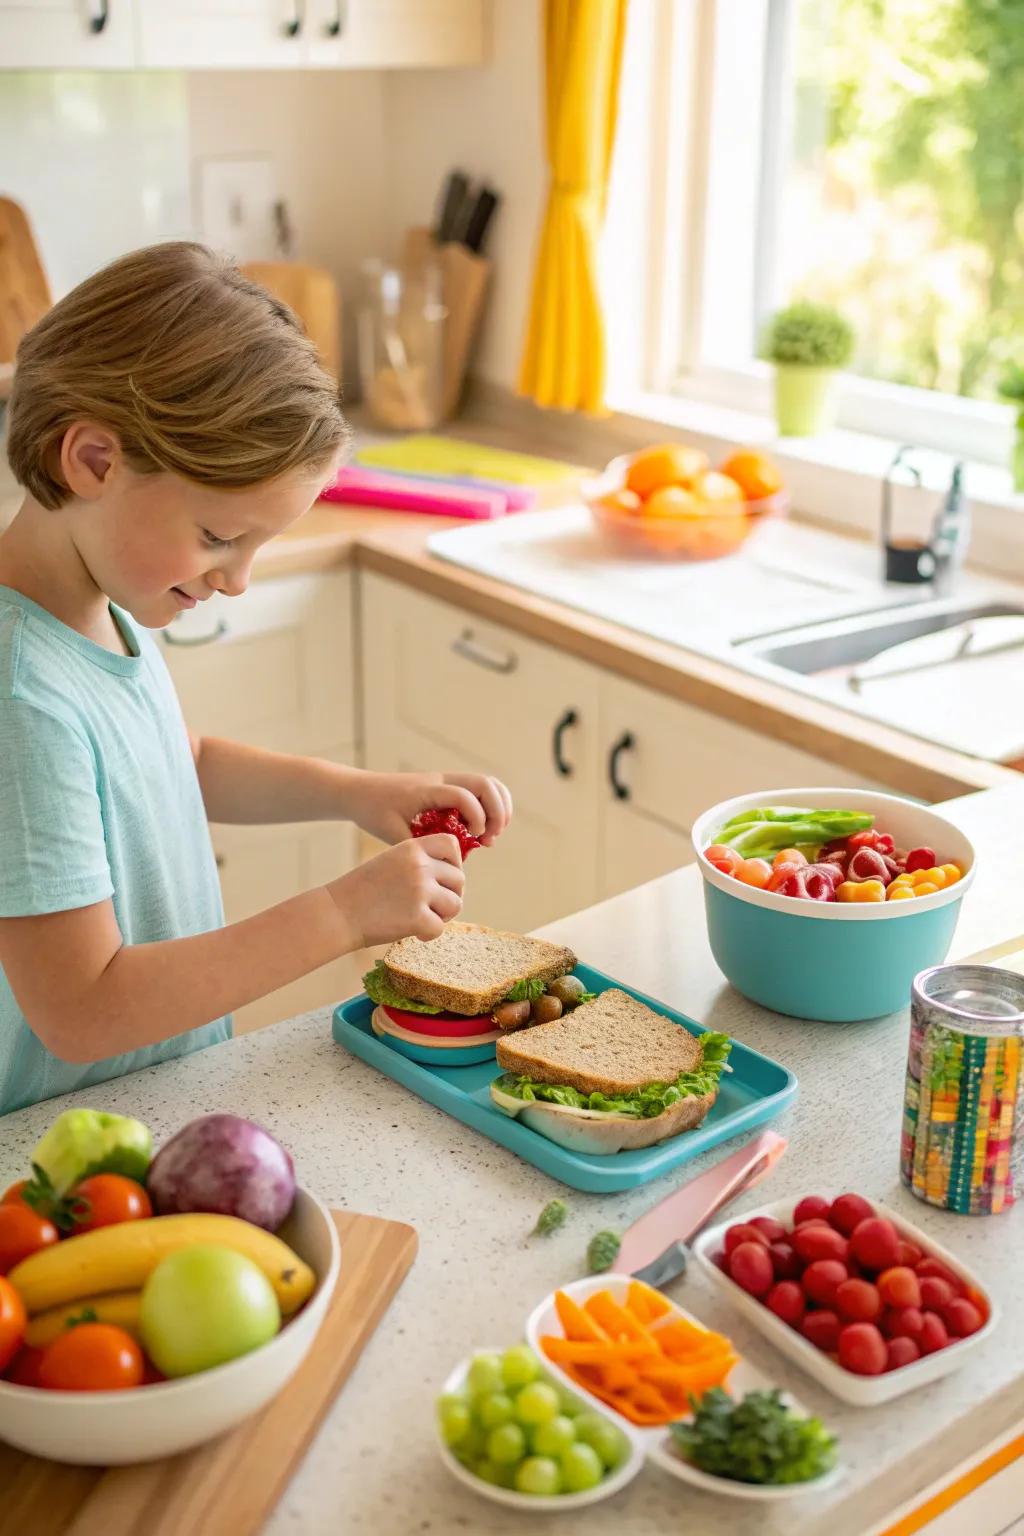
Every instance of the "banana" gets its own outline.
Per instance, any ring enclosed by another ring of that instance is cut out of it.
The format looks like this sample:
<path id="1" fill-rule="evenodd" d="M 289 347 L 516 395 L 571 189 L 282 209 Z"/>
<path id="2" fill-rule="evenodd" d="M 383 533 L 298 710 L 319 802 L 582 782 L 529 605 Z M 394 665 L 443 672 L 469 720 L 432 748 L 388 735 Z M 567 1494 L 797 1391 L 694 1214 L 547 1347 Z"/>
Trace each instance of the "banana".
<path id="1" fill-rule="evenodd" d="M 44 1348 L 65 1331 L 69 1321 L 87 1316 L 89 1320 L 118 1326 L 138 1339 L 139 1335 L 138 1326 L 142 1294 L 136 1290 L 84 1297 L 77 1301 L 47 1310 L 34 1316 L 28 1324 L 25 1335 L 25 1343 L 36 1348 Z"/>
<path id="2" fill-rule="evenodd" d="M 20 1294 L 30 1316 L 91 1296 L 110 1292 L 140 1290 L 151 1272 L 166 1257 L 179 1249 L 201 1243 L 226 1245 L 252 1260 L 264 1272 L 276 1293 L 283 1316 L 292 1315 L 312 1293 L 317 1279 L 312 1269 L 279 1238 L 239 1218 L 205 1213 L 193 1213 L 155 1217 L 119 1223 L 66 1239 L 34 1254 L 12 1268 L 7 1278 Z"/>

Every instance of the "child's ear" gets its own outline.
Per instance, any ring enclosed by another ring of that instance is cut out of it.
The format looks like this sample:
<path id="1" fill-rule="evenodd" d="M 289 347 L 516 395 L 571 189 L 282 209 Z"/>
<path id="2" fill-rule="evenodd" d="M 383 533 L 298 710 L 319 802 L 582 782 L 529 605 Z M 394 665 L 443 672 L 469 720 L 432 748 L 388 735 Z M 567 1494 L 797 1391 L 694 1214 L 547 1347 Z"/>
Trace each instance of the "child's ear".
<path id="1" fill-rule="evenodd" d="M 120 443 L 116 433 L 98 424 L 87 422 L 75 422 L 65 431 L 60 450 L 60 461 L 63 478 L 74 496 L 86 500 L 97 499 L 108 485 L 112 471 L 120 456 Z"/>

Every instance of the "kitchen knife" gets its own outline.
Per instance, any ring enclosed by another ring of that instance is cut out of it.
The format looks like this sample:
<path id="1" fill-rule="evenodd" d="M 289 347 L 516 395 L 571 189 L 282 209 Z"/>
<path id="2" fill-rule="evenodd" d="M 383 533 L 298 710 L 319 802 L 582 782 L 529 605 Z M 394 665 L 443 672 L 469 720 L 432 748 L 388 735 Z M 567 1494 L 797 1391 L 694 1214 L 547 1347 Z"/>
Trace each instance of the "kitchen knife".
<path id="1" fill-rule="evenodd" d="M 500 201 L 499 195 L 485 185 L 478 194 L 466 217 L 460 236 L 462 243 L 475 254 L 481 254 L 489 225 Z"/>
<path id="2" fill-rule="evenodd" d="M 439 243 L 450 242 L 459 238 L 466 219 L 466 205 L 469 193 L 469 182 L 467 176 L 456 170 L 449 173 L 442 190 L 439 216 L 435 231 L 435 237 Z"/>
<path id="3" fill-rule="evenodd" d="M 787 1140 L 768 1130 L 742 1149 L 672 1193 L 638 1219 L 624 1234 L 614 1268 L 659 1287 L 685 1272 L 688 1259 L 687 1244 L 725 1204 L 761 1180 L 783 1156 L 788 1144 Z"/>

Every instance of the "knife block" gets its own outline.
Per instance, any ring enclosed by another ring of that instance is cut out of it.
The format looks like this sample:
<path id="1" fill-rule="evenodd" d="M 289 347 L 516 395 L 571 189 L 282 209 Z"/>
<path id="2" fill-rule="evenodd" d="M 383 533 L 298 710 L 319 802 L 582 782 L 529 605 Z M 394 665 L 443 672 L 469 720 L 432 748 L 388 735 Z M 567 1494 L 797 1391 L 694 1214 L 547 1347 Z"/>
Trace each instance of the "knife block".
<path id="1" fill-rule="evenodd" d="M 441 273 L 443 301 L 447 312 L 444 331 L 442 407 L 444 419 L 449 419 L 456 413 L 465 383 L 471 352 L 482 314 L 491 267 L 490 262 L 455 241 L 438 245 L 428 228 L 411 228 L 406 231 L 402 248 L 402 264 L 414 269 L 430 262 L 438 263 Z"/>

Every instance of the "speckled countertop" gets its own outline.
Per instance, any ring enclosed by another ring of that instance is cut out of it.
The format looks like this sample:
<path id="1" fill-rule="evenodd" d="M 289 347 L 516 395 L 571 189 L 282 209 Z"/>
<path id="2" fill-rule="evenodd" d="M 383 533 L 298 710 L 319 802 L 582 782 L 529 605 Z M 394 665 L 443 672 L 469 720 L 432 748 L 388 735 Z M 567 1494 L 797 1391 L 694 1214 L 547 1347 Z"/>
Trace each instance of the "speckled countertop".
<path id="1" fill-rule="evenodd" d="M 143 1118 L 160 1141 L 198 1114 L 225 1109 L 262 1121 L 293 1150 L 301 1179 L 326 1201 L 410 1222 L 421 1236 L 419 1257 L 266 1528 L 270 1536 L 395 1536 L 522 1532 L 523 1519 L 452 1483 L 433 1450 L 432 1398 L 453 1363 L 479 1345 L 514 1342 L 532 1305 L 552 1288 L 582 1272 L 586 1241 L 599 1226 L 623 1227 L 670 1190 L 668 1181 L 622 1197 L 570 1194 L 571 1218 L 563 1231 L 544 1241 L 526 1237 L 540 1207 L 560 1189 L 553 1181 L 383 1078 L 332 1043 L 329 1011 L 323 1010 L 91 1090 L 80 1101 Z M 782 1358 L 694 1273 L 671 1289 L 696 1314 L 729 1334 L 766 1373 L 794 1390 L 840 1434 L 848 1475 L 830 1493 L 775 1508 L 711 1498 L 650 1467 L 617 1498 L 579 1514 L 549 1517 L 553 1532 L 644 1536 L 684 1529 L 692 1536 L 863 1536 L 880 1518 L 1021 1417 L 1024 1311 L 1017 1304 L 1024 1249 L 1024 1211 L 987 1219 L 954 1217 L 916 1202 L 898 1184 L 897 1153 L 907 1024 L 905 1015 L 860 1026 L 806 1025 L 765 1013 L 725 987 L 707 948 L 698 873 L 690 867 L 544 930 L 615 975 L 786 1063 L 800 1077 L 800 1099 L 776 1126 L 791 1139 L 788 1154 L 768 1185 L 735 1204 L 735 1211 L 791 1193 L 854 1187 L 897 1208 L 963 1257 L 1004 1305 L 1003 1329 L 949 1378 L 879 1409 L 848 1409 Z M 1024 791 L 1000 790 L 958 801 L 948 809 L 981 851 L 979 874 L 965 909 L 954 952 L 963 956 L 1024 934 Z M 0 1120 L 0 1180 L 22 1175 L 35 1139 L 67 1101 L 55 1100 Z"/>

